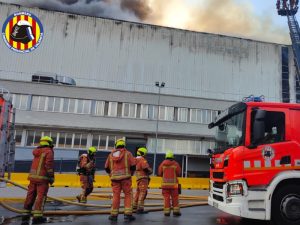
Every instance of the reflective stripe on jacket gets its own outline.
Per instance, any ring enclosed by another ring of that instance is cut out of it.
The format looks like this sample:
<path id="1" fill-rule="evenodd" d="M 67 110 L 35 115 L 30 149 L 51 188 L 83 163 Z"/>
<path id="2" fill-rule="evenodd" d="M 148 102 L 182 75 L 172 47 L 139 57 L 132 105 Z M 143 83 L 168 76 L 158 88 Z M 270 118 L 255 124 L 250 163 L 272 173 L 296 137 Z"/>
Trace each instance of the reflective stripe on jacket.
<path id="1" fill-rule="evenodd" d="M 179 177 L 181 172 L 181 168 L 179 164 L 175 161 L 166 159 L 161 163 L 159 167 L 158 174 L 160 176 L 162 176 L 162 188 L 177 188 L 178 186 L 178 177 Z"/>
<path id="2" fill-rule="evenodd" d="M 149 176 L 152 172 L 152 170 L 149 165 L 146 159 L 142 156 L 138 156 L 137 158 L 136 156 L 136 176 L 137 180 L 143 179 L 146 178 L 148 179 Z"/>
<path id="3" fill-rule="evenodd" d="M 109 168 L 110 172 L 110 176 L 111 180 L 121 180 L 129 178 L 132 176 L 132 171 L 131 173 L 130 167 L 135 166 L 135 159 L 129 151 L 124 148 L 122 149 L 114 149 L 109 155 L 107 159 L 105 164 L 105 168 Z"/>
<path id="4" fill-rule="evenodd" d="M 93 158 L 91 158 L 87 155 L 89 154 L 82 154 L 80 157 L 79 161 L 79 166 L 82 172 L 78 173 L 84 175 L 94 175 L 96 167 L 95 163 L 95 159 Z"/>
<path id="5" fill-rule="evenodd" d="M 34 158 L 32 162 L 31 168 L 28 179 L 31 181 L 39 182 L 43 182 L 47 181 L 48 183 L 49 178 L 53 178 L 54 176 L 54 153 L 52 148 L 48 147 L 39 147 L 33 150 L 33 154 Z"/>

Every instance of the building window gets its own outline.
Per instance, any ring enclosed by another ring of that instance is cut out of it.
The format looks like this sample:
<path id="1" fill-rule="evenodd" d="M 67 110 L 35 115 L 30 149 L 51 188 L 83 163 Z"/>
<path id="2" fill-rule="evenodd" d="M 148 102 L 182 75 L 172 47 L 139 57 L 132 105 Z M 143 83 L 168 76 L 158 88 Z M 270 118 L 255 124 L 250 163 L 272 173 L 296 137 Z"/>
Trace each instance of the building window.
<path id="1" fill-rule="evenodd" d="M 92 141 L 92 146 L 97 147 L 95 148 L 100 149 L 100 145 L 101 135 L 95 134 L 93 134 Z"/>
<path id="2" fill-rule="evenodd" d="M 201 110 L 201 123 L 205 124 L 209 124 L 211 121 L 211 110 Z"/>
<path id="3" fill-rule="evenodd" d="M 28 131 L 27 134 L 26 146 L 38 146 L 39 144 L 40 139 L 42 135 L 42 132 L 40 131 Z"/>
<path id="4" fill-rule="evenodd" d="M 56 147 L 57 137 L 57 132 L 49 131 L 27 131 L 26 140 L 26 146 L 38 146 L 39 144 L 40 138 L 43 136 L 48 136 L 52 138 L 53 139 L 53 143 L 54 147 Z"/>
<path id="5" fill-rule="evenodd" d="M 203 155 L 207 155 L 207 150 L 213 148 L 214 148 L 215 143 L 212 141 L 201 141 L 201 147 L 200 154 Z"/>
<path id="6" fill-rule="evenodd" d="M 129 103 L 123 103 L 122 110 L 122 117 L 132 118 L 136 118 L 137 108 L 137 104 Z"/>
<path id="7" fill-rule="evenodd" d="M 118 139 L 124 139 L 124 137 L 122 136 L 111 135 L 103 134 L 93 134 L 92 145 L 96 147 L 100 150 L 111 150 L 115 148 L 115 141 Z"/>
<path id="8" fill-rule="evenodd" d="M 75 113 L 75 104 L 76 100 L 75 99 L 71 99 L 65 98 L 63 100 L 63 109 L 62 111 L 66 113 Z"/>
<path id="9" fill-rule="evenodd" d="M 165 149 L 169 149 L 174 150 L 175 148 L 175 151 L 177 147 L 177 143 L 176 140 L 172 139 L 162 139 L 164 142 L 164 147 Z"/>
<path id="10" fill-rule="evenodd" d="M 202 142 L 198 140 L 186 140 L 166 139 L 158 139 L 157 144 L 157 153 L 164 153 L 166 149 L 172 149 L 175 154 L 180 154 L 203 155 L 207 155 L 207 152 L 206 154 L 208 148 L 213 148 L 214 146 L 214 142 L 212 141 L 202 141 Z M 147 144 L 148 151 L 153 153 L 155 148 L 156 140 L 155 138 L 149 138 Z"/>
<path id="11" fill-rule="evenodd" d="M 190 122 L 206 124 L 209 124 L 212 120 L 212 110 L 202 109 L 190 109 Z"/>
<path id="12" fill-rule="evenodd" d="M 117 116 L 117 111 L 118 103 L 116 102 L 109 102 L 108 109 L 108 116 L 115 117 Z"/>
<path id="13" fill-rule="evenodd" d="M 54 131 L 45 131 L 47 132 L 42 132 L 42 136 L 48 136 L 52 138 L 54 147 L 58 146 L 57 145 L 57 138 L 58 132 Z"/>
<path id="14" fill-rule="evenodd" d="M 174 119 L 174 107 L 163 106 L 159 106 L 159 120 L 164 120 L 173 121 Z M 149 118 L 153 120 L 157 119 L 157 106 L 153 105 L 150 105 L 148 108 L 149 114 Z"/>
<path id="15" fill-rule="evenodd" d="M 174 121 L 174 107 L 168 107 L 170 106 L 166 107 L 165 108 L 165 120 L 170 121 Z"/>
<path id="16" fill-rule="evenodd" d="M 60 112 L 61 110 L 61 106 L 62 98 L 54 97 L 47 97 L 47 111 L 52 112 Z"/>
<path id="17" fill-rule="evenodd" d="M 69 111 L 67 112 L 71 113 L 75 113 L 75 106 L 76 100 L 74 99 L 69 99 Z"/>
<path id="18" fill-rule="evenodd" d="M 23 131 L 21 130 L 15 130 L 14 136 L 15 138 L 15 145 L 17 146 L 21 146 L 22 136 Z"/>
<path id="19" fill-rule="evenodd" d="M 199 109 L 190 109 L 190 122 L 199 123 L 201 123 L 201 110 Z"/>
<path id="20" fill-rule="evenodd" d="M 94 114 L 100 116 L 104 116 L 105 108 L 105 102 L 103 101 L 96 101 L 95 104 L 95 109 Z"/>
<path id="21" fill-rule="evenodd" d="M 149 105 L 148 110 L 149 108 L 149 119 L 154 120 L 158 119 L 157 118 L 157 106 L 153 105 Z"/>
<path id="22" fill-rule="evenodd" d="M 77 132 L 74 136 L 74 143 L 73 148 L 80 149 L 86 149 L 87 145 L 87 134 L 77 134 Z"/>
<path id="23" fill-rule="evenodd" d="M 78 99 L 77 101 L 76 99 L 76 113 L 81 114 L 90 114 L 91 102 L 91 100 L 82 100 Z"/>
<path id="24" fill-rule="evenodd" d="M 59 133 L 59 136 L 58 147 L 63 148 L 72 148 L 72 143 L 73 135 L 72 133 L 68 133 L 63 132 Z"/>
<path id="25" fill-rule="evenodd" d="M 213 110 L 212 113 L 212 118 L 211 122 L 214 122 L 218 114 L 218 111 Z"/>
<path id="26" fill-rule="evenodd" d="M 54 147 L 64 148 L 85 149 L 86 149 L 87 145 L 87 140 L 88 135 L 84 133 L 71 133 L 67 132 L 47 131 L 27 131 L 26 147 L 27 146 L 38 146 L 39 144 L 40 138 L 43 136 L 48 136 L 52 138 Z M 17 133 L 16 138 L 18 137 L 18 134 L 20 134 L 19 141 L 20 143 L 21 141 L 22 132 L 17 130 L 16 135 Z"/>
<path id="27" fill-rule="evenodd" d="M 177 144 L 176 151 L 178 153 L 184 154 L 183 153 L 187 154 L 193 152 L 193 150 L 189 149 L 190 145 L 189 147 L 188 142 L 190 141 L 186 140 L 176 140 L 176 146 Z"/>
<path id="28" fill-rule="evenodd" d="M 115 146 L 116 136 L 108 136 L 108 140 L 107 147 L 108 150 L 113 150 Z"/>
<path id="29" fill-rule="evenodd" d="M 149 117 L 148 109 L 148 105 L 143 105 L 142 103 L 141 107 L 140 116 L 141 119 L 148 119 Z"/>
<path id="30" fill-rule="evenodd" d="M 178 108 L 177 115 L 177 121 L 183 122 L 187 122 L 188 116 L 188 108 Z"/>
<path id="31" fill-rule="evenodd" d="M 85 114 L 90 114 L 91 102 L 91 100 L 71 99 L 67 98 L 51 97 L 37 96 L 33 96 L 32 99 L 31 109 L 34 111 L 38 111 L 59 112 L 72 113 Z"/>
<path id="32" fill-rule="evenodd" d="M 107 143 L 106 145 L 107 141 L 107 135 L 101 135 L 99 143 L 99 149 L 107 149 Z"/>
<path id="33" fill-rule="evenodd" d="M 12 103 L 14 108 L 21 110 L 27 110 L 28 108 L 28 102 L 29 96 L 27 95 L 17 94 L 13 94 L 12 97 Z"/>
<path id="34" fill-rule="evenodd" d="M 46 111 L 46 97 L 44 96 L 33 96 L 32 99 L 31 109 L 34 111 Z"/>

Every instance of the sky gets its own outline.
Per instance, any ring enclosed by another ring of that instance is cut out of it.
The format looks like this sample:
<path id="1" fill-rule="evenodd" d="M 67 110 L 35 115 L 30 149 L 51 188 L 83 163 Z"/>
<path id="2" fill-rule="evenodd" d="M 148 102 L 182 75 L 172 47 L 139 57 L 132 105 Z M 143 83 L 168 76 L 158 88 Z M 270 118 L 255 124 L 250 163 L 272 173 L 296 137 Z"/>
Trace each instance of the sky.
<path id="1" fill-rule="evenodd" d="M 256 13 L 261 15 L 265 13 L 270 13 L 273 19 L 276 24 L 286 26 L 287 24 L 287 18 L 278 15 L 276 10 L 275 9 L 276 0 L 250 0 L 253 5 L 254 9 L 258 12 Z M 195 1 L 193 0 L 186 0 L 189 1 Z M 288 33 L 288 29 L 287 27 L 287 31 Z"/>
<path id="2" fill-rule="evenodd" d="M 276 0 L 0 0 L 0 2 L 13 3 L 31 7 L 38 7 L 50 10 L 56 10 L 86 15 L 111 18 L 144 23 L 190 30 L 204 32 L 228 35 L 275 43 L 290 44 L 289 30 L 286 17 L 277 16 L 276 4 Z"/>

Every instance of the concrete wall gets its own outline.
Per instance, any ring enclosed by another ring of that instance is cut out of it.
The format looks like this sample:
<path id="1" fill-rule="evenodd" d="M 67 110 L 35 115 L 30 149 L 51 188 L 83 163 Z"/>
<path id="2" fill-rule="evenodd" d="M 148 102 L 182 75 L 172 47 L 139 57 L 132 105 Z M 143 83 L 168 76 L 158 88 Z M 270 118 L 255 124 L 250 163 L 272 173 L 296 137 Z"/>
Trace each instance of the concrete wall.
<path id="1" fill-rule="evenodd" d="M 149 120 L 122 118 L 115 118 L 104 116 L 99 116 L 65 113 L 45 112 L 18 110 L 16 116 L 16 122 L 18 126 L 61 128 L 76 129 L 94 131 L 98 130 L 109 131 L 127 132 L 141 134 L 147 134 L 154 135 L 156 128 L 156 120 Z M 39 84 L 28 82 L 12 81 L 0 80 L 0 85 L 5 87 L 13 93 L 38 95 L 92 99 L 148 104 L 157 104 L 157 98 L 156 94 L 143 93 L 137 92 L 129 92 L 100 89 L 93 88 L 75 87 L 57 85 Z M 185 123 L 179 122 L 159 121 L 159 130 L 160 134 L 187 137 L 211 137 L 215 134 L 213 130 L 209 130 L 205 124 Z M 233 104 L 233 102 L 183 97 L 168 95 L 162 95 L 160 104 L 165 105 L 183 107 L 222 110 Z"/>
<path id="2" fill-rule="evenodd" d="M 29 11 L 35 14 L 41 21 L 44 27 L 45 36 L 43 41 L 37 50 L 28 54 L 18 54 L 8 49 L 2 40 L 0 43 L 0 79 L 30 80 L 33 73 L 41 71 L 69 76 L 75 79 L 78 85 L 83 86 L 157 93 L 157 89 L 154 85 L 154 81 L 164 81 L 167 86 L 161 90 L 163 94 L 199 97 L 214 99 L 239 100 L 243 97 L 251 94 L 258 95 L 264 94 L 268 101 L 281 101 L 281 45 L 211 34 L 194 32 L 106 19 L 88 17 L 21 7 L 0 3 L 0 24 L 3 24 L 7 16 L 17 11 Z"/>

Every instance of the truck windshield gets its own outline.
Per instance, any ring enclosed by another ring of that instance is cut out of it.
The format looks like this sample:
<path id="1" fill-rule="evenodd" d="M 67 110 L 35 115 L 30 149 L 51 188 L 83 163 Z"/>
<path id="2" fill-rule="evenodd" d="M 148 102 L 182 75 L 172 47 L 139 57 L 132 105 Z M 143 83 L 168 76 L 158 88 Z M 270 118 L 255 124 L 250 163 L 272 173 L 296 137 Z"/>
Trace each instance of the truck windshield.
<path id="1" fill-rule="evenodd" d="M 226 149 L 239 146 L 244 144 L 244 129 L 245 115 L 245 111 L 244 111 L 232 116 L 216 127 L 216 131 L 215 138 L 216 142 L 215 151 L 217 153 L 223 153 Z"/>

